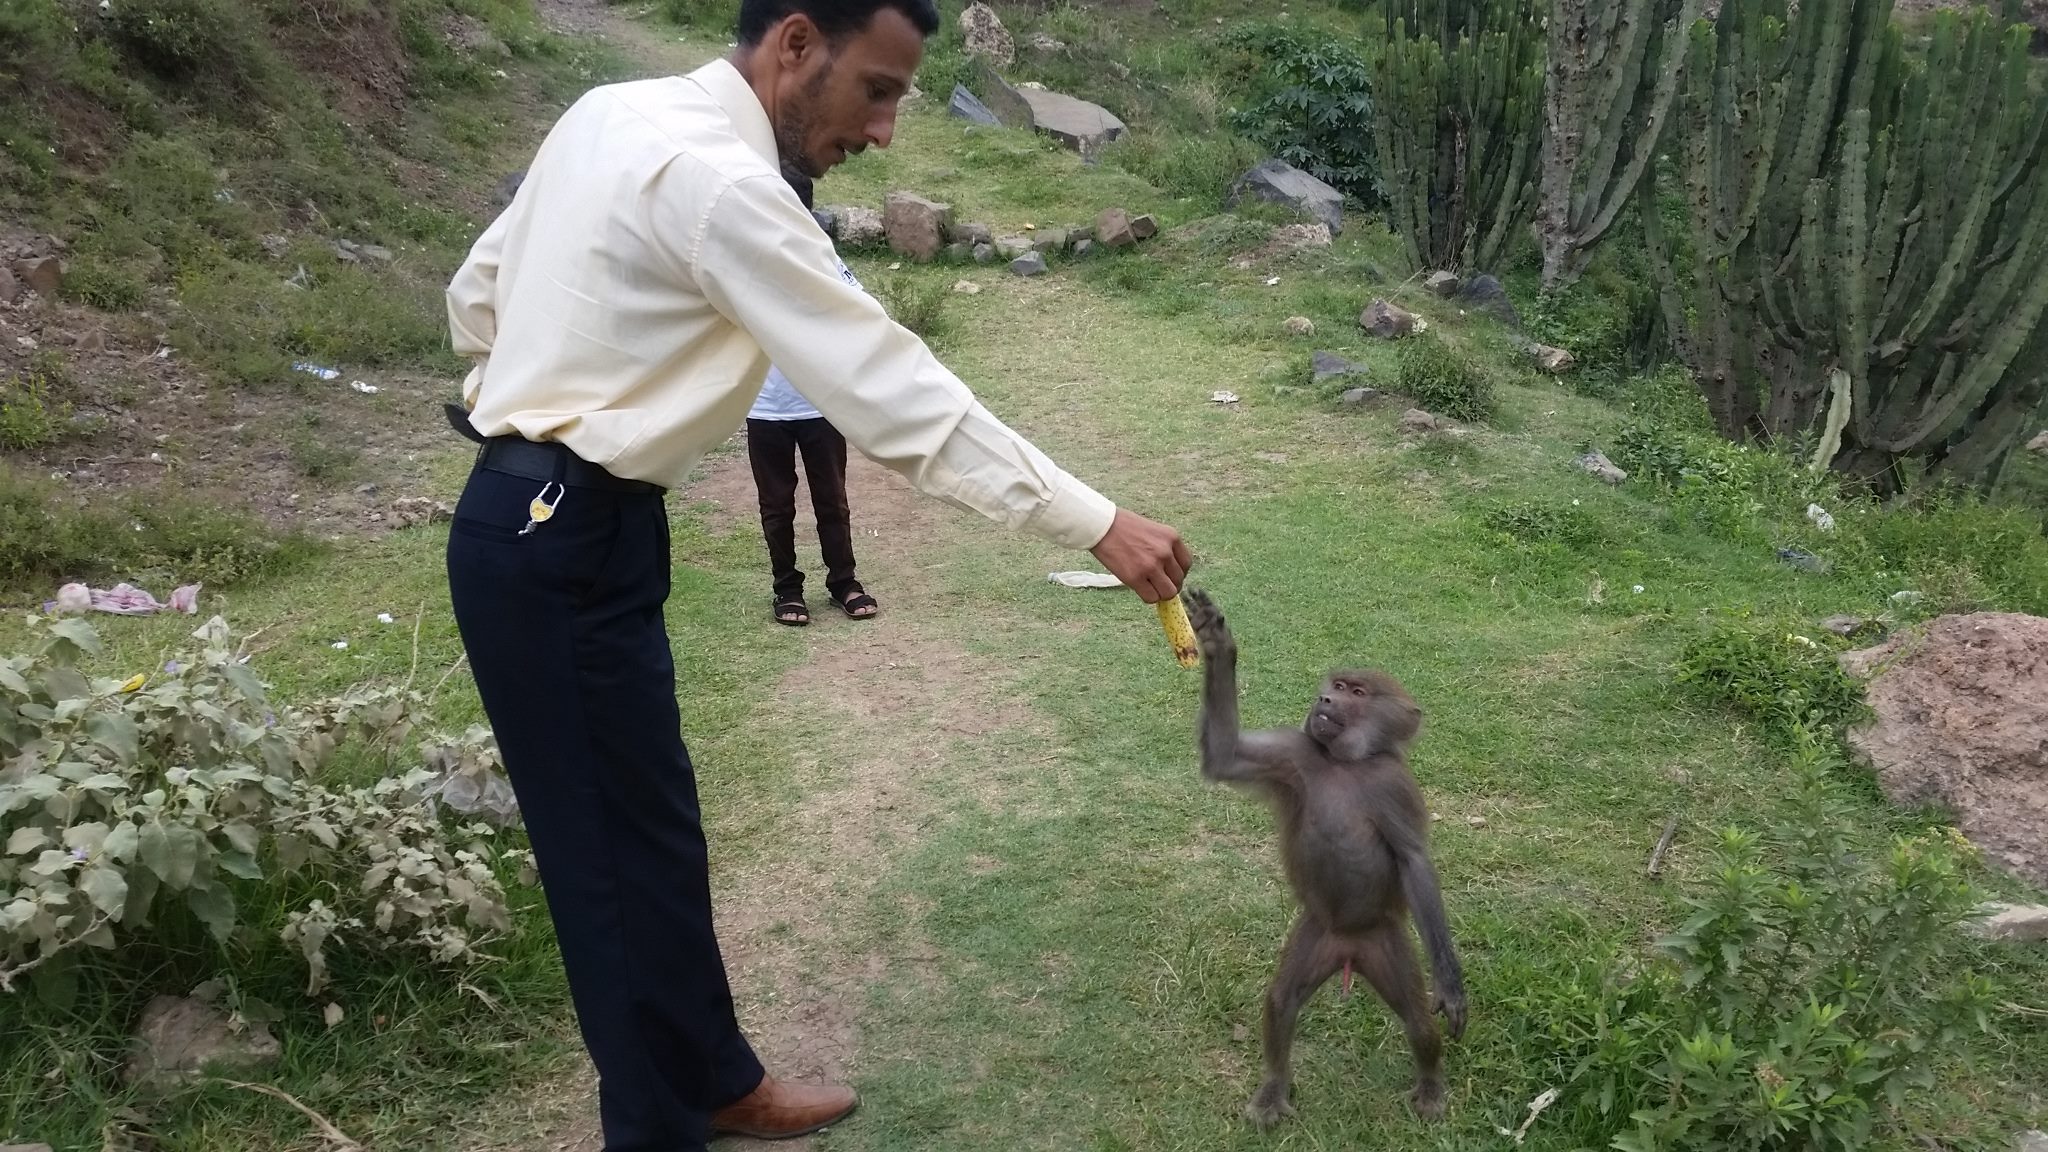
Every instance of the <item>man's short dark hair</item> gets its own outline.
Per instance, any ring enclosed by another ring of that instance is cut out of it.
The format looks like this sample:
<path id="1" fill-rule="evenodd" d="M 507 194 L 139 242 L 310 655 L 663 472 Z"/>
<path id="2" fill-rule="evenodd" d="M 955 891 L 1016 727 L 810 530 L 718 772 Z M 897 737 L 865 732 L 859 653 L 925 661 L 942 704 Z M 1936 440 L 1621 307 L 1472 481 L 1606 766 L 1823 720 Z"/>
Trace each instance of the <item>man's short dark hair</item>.
<path id="1" fill-rule="evenodd" d="M 757 44 L 773 26 L 789 16 L 801 13 L 809 17 L 830 42 L 836 42 L 865 30 L 877 12 L 886 8 L 897 10 L 910 20 L 923 36 L 930 37 L 939 29 L 940 17 L 933 0 L 741 0 L 737 40 L 743 47 Z"/>

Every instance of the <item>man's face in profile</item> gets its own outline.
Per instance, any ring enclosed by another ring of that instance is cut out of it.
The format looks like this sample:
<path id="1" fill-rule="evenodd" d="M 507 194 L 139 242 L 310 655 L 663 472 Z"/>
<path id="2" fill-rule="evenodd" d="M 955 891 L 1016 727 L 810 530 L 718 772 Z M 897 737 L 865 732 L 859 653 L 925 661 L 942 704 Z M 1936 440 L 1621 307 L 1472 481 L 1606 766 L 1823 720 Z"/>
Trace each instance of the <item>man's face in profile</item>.
<path id="1" fill-rule="evenodd" d="M 785 165 L 815 179 L 867 146 L 887 147 L 893 138 L 899 102 L 909 89 L 923 54 L 924 38 L 909 18 L 892 6 L 878 9 L 865 28 L 830 44 L 805 17 L 792 17 L 775 35 L 782 37 L 779 58 L 786 65 L 775 124 L 777 146 Z"/>

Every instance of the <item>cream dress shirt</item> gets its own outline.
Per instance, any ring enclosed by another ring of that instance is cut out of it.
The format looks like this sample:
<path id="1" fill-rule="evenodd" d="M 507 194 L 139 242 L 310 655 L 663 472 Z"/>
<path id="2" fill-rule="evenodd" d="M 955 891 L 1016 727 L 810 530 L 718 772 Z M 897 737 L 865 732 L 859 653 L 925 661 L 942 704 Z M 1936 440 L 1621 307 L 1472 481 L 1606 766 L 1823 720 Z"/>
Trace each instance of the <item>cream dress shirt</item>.
<path id="1" fill-rule="evenodd" d="M 1116 508 L 988 412 L 912 333 L 892 321 L 878 302 L 840 276 L 833 247 L 780 174 L 772 123 L 735 66 L 721 59 L 687 75 L 597 87 L 575 102 L 543 141 L 513 202 L 481 235 L 446 291 L 454 350 L 475 361 L 463 387 L 472 425 L 483 435 L 557 441 L 618 476 L 676 487 L 706 452 L 741 427 L 771 360 L 858 450 L 903 475 L 922 492 L 1072 548 L 1090 549 L 1107 533 Z"/>

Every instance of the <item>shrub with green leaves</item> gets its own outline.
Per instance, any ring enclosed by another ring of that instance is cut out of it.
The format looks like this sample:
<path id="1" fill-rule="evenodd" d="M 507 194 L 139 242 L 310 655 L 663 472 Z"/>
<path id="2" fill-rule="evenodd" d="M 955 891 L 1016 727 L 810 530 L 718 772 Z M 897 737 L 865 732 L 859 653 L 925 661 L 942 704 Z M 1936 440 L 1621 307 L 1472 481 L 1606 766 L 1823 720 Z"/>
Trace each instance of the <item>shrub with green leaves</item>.
<path id="1" fill-rule="evenodd" d="M 1319 178 L 1370 209 L 1381 204 L 1370 67 L 1360 52 L 1327 36 L 1274 25 L 1251 25 L 1231 35 L 1232 46 L 1248 51 L 1262 62 L 1257 77 L 1262 89 L 1251 103 L 1231 113 L 1232 127 L 1267 147 L 1278 158 Z"/>
<path id="2" fill-rule="evenodd" d="M 421 695 L 406 688 L 361 691 L 299 711 L 273 704 L 225 622 L 216 616 L 192 635 L 198 643 L 162 668 L 126 679 L 89 678 L 80 665 L 101 648 L 96 633 L 84 620 L 31 618 L 39 650 L 0 660 L 0 870 L 0 992 L 57 954 L 79 947 L 110 948 L 147 936 L 168 918 L 190 916 L 226 943 L 252 903 L 293 905 L 284 934 L 307 958 L 309 995 L 323 987 L 330 947 L 407 951 L 444 966 L 482 963 L 484 943 L 511 929 L 502 880 L 531 859 L 484 822 L 448 813 L 445 799 L 494 776 L 496 760 L 488 733 L 477 730 L 458 740 L 428 740 L 425 764 L 355 789 L 320 783 L 320 772 L 350 743 L 394 756 L 407 745 Z"/>
<path id="3" fill-rule="evenodd" d="M 899 275 L 888 278 L 879 286 L 875 294 L 884 305 L 891 318 L 908 330 L 929 341 L 943 334 L 948 322 L 946 311 L 951 299 L 951 290 L 943 281 Z"/>
<path id="4" fill-rule="evenodd" d="M 39 366 L 22 372 L 0 376 L 0 450 L 25 451 L 47 446 L 61 440 L 68 415 L 65 406 L 51 395 L 53 382 L 49 369 Z"/>
<path id="5" fill-rule="evenodd" d="M 1581 964 L 1543 986 L 1553 989 L 1504 1006 L 1549 1045 L 1539 1062 L 1565 1072 L 1563 1104 L 1543 1122 L 1568 1127 L 1572 1145 L 1636 1152 L 1733 1149 L 1857 1150 L 1904 1125 L 1916 1104 L 1929 1107 L 1947 1088 L 1941 1073 L 1961 1065 L 1984 1033 L 1996 989 L 1967 966 L 1967 939 L 1959 929 L 1980 903 L 1964 869 L 1973 849 L 1953 831 L 1871 844 L 1863 837 L 1861 810 L 1841 798 L 1825 743 L 1801 730 L 1786 814 L 1761 830 L 1730 828 L 1719 833 L 1705 878 L 1684 899 L 1692 915 L 1643 961 L 1626 956 Z"/>
<path id="6" fill-rule="evenodd" d="M 1493 413 L 1495 400 L 1491 381 L 1459 352 L 1432 333 L 1423 333 L 1401 341 L 1396 367 L 1395 386 L 1397 391 L 1411 398 L 1430 412 L 1466 422 L 1483 421 Z"/>
<path id="7" fill-rule="evenodd" d="M 1863 689 L 1838 666 L 1835 648 L 1805 634 L 1767 623 L 1728 620 L 1685 645 L 1677 662 L 1677 680 L 1757 720 L 1773 736 L 1792 740 L 1809 725 L 1829 727 L 1851 720 L 1863 708 Z"/>

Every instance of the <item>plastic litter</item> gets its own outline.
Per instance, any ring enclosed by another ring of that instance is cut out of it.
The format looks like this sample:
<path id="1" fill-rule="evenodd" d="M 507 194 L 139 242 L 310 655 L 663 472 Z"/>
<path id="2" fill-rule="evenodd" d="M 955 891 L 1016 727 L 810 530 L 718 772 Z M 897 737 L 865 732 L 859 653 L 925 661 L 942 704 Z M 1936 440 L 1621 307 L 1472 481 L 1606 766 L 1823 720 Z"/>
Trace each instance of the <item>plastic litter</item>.
<path id="1" fill-rule="evenodd" d="M 333 380 L 338 378 L 341 374 L 339 370 L 319 365 L 306 361 L 293 362 L 291 367 L 295 371 L 314 376 L 322 380 Z"/>
<path id="2" fill-rule="evenodd" d="M 1816 503 L 1810 503 L 1806 511 L 1806 517 L 1823 532 L 1832 531 L 1835 526 L 1835 521 L 1831 514 Z"/>
<path id="3" fill-rule="evenodd" d="M 370 395 L 374 395 L 379 392 L 379 388 L 363 381 L 357 380 L 350 383 L 350 388 L 361 394 Z"/>
<path id="4" fill-rule="evenodd" d="M 78 583 L 69 583 L 59 588 L 55 599 L 44 605 L 45 612 L 66 615 L 79 615 L 91 610 L 120 615 L 147 615 L 169 612 L 195 615 L 201 585 L 193 584 L 175 589 L 168 602 L 157 600 L 152 594 L 122 582 L 110 589 L 94 589 Z"/>
<path id="5" fill-rule="evenodd" d="M 1072 588 L 1115 588 L 1123 586 L 1121 581 L 1112 574 L 1087 571 L 1064 571 L 1049 573 L 1048 578 L 1049 582 Z"/>
<path id="6" fill-rule="evenodd" d="M 1225 390 L 1220 390 L 1212 393 L 1211 401 L 1220 404 L 1231 404 L 1240 402 L 1240 398 L 1236 393 Z"/>

